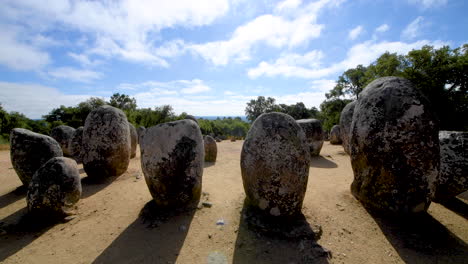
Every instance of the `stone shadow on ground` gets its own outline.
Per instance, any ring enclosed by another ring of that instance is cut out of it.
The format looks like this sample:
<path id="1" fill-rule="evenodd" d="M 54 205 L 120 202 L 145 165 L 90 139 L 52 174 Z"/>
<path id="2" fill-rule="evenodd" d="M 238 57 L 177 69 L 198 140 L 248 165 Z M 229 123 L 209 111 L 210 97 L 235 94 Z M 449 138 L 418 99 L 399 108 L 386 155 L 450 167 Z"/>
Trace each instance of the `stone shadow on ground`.
<path id="1" fill-rule="evenodd" d="M 9 257 L 22 249 L 28 245 L 58 223 L 64 222 L 63 219 L 42 218 L 35 215 L 29 214 L 27 208 L 25 207 L 7 217 L 0 220 L 0 232 L 3 233 L 0 237 L 0 262 L 2 262 Z"/>
<path id="2" fill-rule="evenodd" d="M 456 198 L 458 197 L 452 197 L 454 198 L 448 200 L 441 203 L 440 204 L 457 214 L 463 217 L 467 220 L 468 220 L 468 204 L 460 199 Z"/>
<path id="3" fill-rule="evenodd" d="M 204 168 L 207 168 L 215 165 L 217 163 L 215 162 L 209 162 L 205 161 L 204 164 Z"/>
<path id="4" fill-rule="evenodd" d="M 330 160 L 325 158 L 322 156 L 313 156 L 311 160 L 310 167 L 325 168 L 337 168 L 338 166 L 336 163 Z"/>
<path id="5" fill-rule="evenodd" d="M 240 221 L 233 257 L 233 264 L 254 263 L 316 263 L 323 264 L 328 263 L 332 253 L 317 243 L 321 235 L 321 228 L 318 226 L 311 226 L 307 221 L 303 213 L 293 218 L 281 220 L 271 220 L 256 209 L 251 207 L 245 200 L 240 216 Z"/>
<path id="6" fill-rule="evenodd" d="M 14 190 L 8 193 L 1 196 L 0 199 L 0 209 L 1 209 L 23 198 L 25 198 L 27 191 L 27 190 L 26 186 L 22 185 L 21 185 Z"/>
<path id="7" fill-rule="evenodd" d="M 444 263 L 468 263 L 468 245 L 462 240 L 452 233 L 443 225 L 427 213 L 423 213 L 409 217 L 399 217 L 384 215 L 366 209 L 379 226 L 383 233 L 405 263 L 435 263 L 439 264 Z"/>
<path id="8" fill-rule="evenodd" d="M 105 188 L 112 183 L 117 179 L 117 177 L 113 177 L 105 179 L 99 179 L 101 180 L 94 179 L 88 176 L 85 177 L 81 179 L 82 189 L 82 194 L 81 199 L 83 199 L 91 196 L 95 194 Z"/>
<path id="9" fill-rule="evenodd" d="M 186 238 L 190 225 L 195 213 L 196 209 L 186 210 L 188 211 L 171 212 L 158 209 L 154 201 L 150 201 L 141 210 L 138 218 L 123 231 L 92 263 L 175 263 Z"/>

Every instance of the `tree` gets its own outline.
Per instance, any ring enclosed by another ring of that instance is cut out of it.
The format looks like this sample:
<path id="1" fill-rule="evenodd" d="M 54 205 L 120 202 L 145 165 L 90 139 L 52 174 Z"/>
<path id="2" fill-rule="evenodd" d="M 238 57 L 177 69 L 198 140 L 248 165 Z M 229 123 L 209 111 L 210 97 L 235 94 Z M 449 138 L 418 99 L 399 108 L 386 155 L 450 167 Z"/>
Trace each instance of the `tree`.
<path id="1" fill-rule="evenodd" d="M 275 104 L 275 99 L 270 97 L 266 98 L 263 96 L 258 96 L 256 100 L 254 99 L 250 100 L 247 104 L 245 111 L 247 118 L 250 122 L 252 122 L 259 116 L 264 113 L 272 112 L 276 110 L 279 110 L 277 106 Z"/>
<path id="2" fill-rule="evenodd" d="M 336 86 L 328 93 L 326 95 L 327 99 L 336 98 L 347 95 L 357 99 L 360 93 L 364 88 L 367 83 L 368 77 L 367 79 L 366 74 L 367 68 L 359 64 L 356 68 L 349 69 L 342 74 L 338 79 Z"/>
<path id="3" fill-rule="evenodd" d="M 134 98 L 130 98 L 130 96 L 123 94 L 118 93 L 114 93 L 111 97 L 109 103 L 109 105 L 113 106 L 122 110 L 127 111 L 136 110 L 137 105 L 136 103 L 136 99 Z"/>
<path id="4" fill-rule="evenodd" d="M 333 125 L 335 125 L 339 123 L 341 112 L 346 105 L 352 101 L 353 100 L 346 99 L 335 98 L 324 101 L 320 106 L 321 112 L 319 119 L 323 122 L 322 123 L 323 129 L 326 131 L 330 131 Z"/>

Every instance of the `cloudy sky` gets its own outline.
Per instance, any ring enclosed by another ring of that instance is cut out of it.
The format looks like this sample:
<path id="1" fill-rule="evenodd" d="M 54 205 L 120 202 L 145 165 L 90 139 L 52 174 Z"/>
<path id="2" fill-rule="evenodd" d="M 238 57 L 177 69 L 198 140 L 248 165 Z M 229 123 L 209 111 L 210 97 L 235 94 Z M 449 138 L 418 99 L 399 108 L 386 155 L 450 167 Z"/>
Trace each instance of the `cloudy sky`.
<path id="1" fill-rule="evenodd" d="M 324 94 L 334 86 L 334 82 L 343 71 L 359 64 L 369 64 L 385 51 L 404 53 L 427 44 L 437 46 L 448 45 L 456 47 L 468 42 L 468 0 L 330 0 L 308 1 L 295 0 L 277 1 L 257 0 L 104 0 L 100 1 L 70 0 L 1 0 L 0 6 L 0 102 L 6 110 L 22 112 L 31 118 L 39 118 L 59 105 L 73 106 L 91 96 L 106 98 L 117 92 L 135 97 L 139 107 L 154 107 L 169 103 L 177 113 L 186 112 L 195 115 L 244 115 L 246 101 L 261 95 L 274 97 L 280 103 L 304 102 L 308 107 L 317 106 L 325 99 Z"/>

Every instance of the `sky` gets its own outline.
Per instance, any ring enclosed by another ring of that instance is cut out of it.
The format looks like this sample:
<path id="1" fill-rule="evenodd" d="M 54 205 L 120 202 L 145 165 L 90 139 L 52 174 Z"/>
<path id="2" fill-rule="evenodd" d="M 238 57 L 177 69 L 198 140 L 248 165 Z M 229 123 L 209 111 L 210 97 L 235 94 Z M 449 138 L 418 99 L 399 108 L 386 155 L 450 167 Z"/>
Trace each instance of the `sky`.
<path id="1" fill-rule="evenodd" d="M 320 0 L 316 1 L 294 0 L 269 1 L 263 0 L 105 0 L 99 1 L 71 0 L 1 0 L 0 6 L 0 104 L 8 111 L 18 111 L 30 118 L 38 119 L 60 105 L 74 106 L 90 97 L 108 98 L 115 93 L 123 93 L 135 98 L 140 109 L 170 104 L 178 115 L 183 112 L 198 116 L 243 116 L 247 101 L 261 95 L 275 98 L 277 103 L 294 104 L 301 101 L 308 107 L 318 107 L 343 71 L 361 64 L 368 65 L 386 51 L 402 54 L 425 45 L 458 47 L 468 42 L 468 0 Z"/>

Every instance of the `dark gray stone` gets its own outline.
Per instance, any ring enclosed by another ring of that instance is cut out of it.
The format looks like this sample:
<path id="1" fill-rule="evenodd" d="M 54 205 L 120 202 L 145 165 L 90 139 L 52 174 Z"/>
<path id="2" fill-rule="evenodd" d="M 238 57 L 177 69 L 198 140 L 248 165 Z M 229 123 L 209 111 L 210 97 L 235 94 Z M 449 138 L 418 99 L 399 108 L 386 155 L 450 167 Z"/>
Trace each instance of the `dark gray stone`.
<path id="1" fill-rule="evenodd" d="M 68 157 L 72 157 L 72 153 L 70 149 L 69 143 L 75 131 L 75 129 L 69 126 L 64 125 L 60 125 L 52 129 L 50 133 L 50 136 L 56 140 L 60 145 L 62 149 L 63 153 L 64 156 Z"/>
<path id="2" fill-rule="evenodd" d="M 196 118 L 192 115 L 186 115 L 185 119 L 192 120 L 196 122 L 198 125 L 198 122 Z"/>
<path id="3" fill-rule="evenodd" d="M 82 192 L 81 181 L 76 161 L 69 158 L 61 157 L 56 157 L 51 159 L 38 169 L 34 175 L 28 189 L 27 196 L 27 204 L 30 212 L 37 213 L 66 215 L 70 214 L 74 206 L 79 201 Z"/>
<path id="4" fill-rule="evenodd" d="M 468 132 L 450 131 L 439 131 L 440 151 L 440 170 L 433 201 L 438 202 L 443 202 L 460 194 L 468 190 Z"/>
<path id="5" fill-rule="evenodd" d="M 214 138 L 210 136 L 205 136 L 204 139 L 205 158 L 205 161 L 208 162 L 216 162 L 217 154 L 217 146 L 216 142 Z"/>
<path id="6" fill-rule="evenodd" d="M 137 128 L 138 139 L 138 143 L 140 143 L 141 139 L 141 138 L 144 134 L 146 129 L 144 126 L 141 126 Z"/>
<path id="7" fill-rule="evenodd" d="M 70 144 L 69 148 L 71 152 L 71 155 L 75 161 L 79 164 L 83 162 L 83 157 L 84 153 L 83 146 L 83 135 L 84 127 L 82 126 L 76 129 L 71 138 L 69 144 Z"/>
<path id="8" fill-rule="evenodd" d="M 356 101 L 352 102 L 348 103 L 343 109 L 340 116 L 340 128 L 342 144 L 345 152 L 350 155 L 349 143 L 350 139 L 350 130 Z"/>
<path id="9" fill-rule="evenodd" d="M 13 167 L 24 186 L 28 186 L 35 172 L 45 163 L 50 159 L 54 157 L 60 157 L 64 155 L 58 142 L 51 137 L 33 132 L 26 129 L 16 128 L 10 132 L 10 156 Z"/>
<path id="10" fill-rule="evenodd" d="M 338 145 L 342 143 L 341 134 L 341 127 L 339 125 L 335 125 L 331 128 L 330 135 L 330 143 L 334 145 Z"/>
<path id="11" fill-rule="evenodd" d="M 324 134 L 321 123 L 319 120 L 315 119 L 300 119 L 302 120 L 297 120 L 297 122 L 301 127 L 304 130 L 310 150 L 311 157 L 312 156 L 318 156 L 320 153 L 324 141 L 323 134 Z"/>
<path id="12" fill-rule="evenodd" d="M 130 158 L 131 142 L 129 124 L 125 115 L 121 110 L 111 106 L 105 105 L 93 110 L 86 118 L 83 134 L 83 142 L 84 152 L 83 161 L 84 169 L 88 176 L 97 179 L 103 179 L 114 176 L 118 176 L 122 174 L 127 170 Z"/>
<path id="13" fill-rule="evenodd" d="M 352 194 L 368 208 L 379 211 L 398 214 L 423 212 L 428 208 L 438 173 L 440 156 L 439 152 L 438 123 L 426 98 L 406 79 L 395 77 L 384 77 L 376 80 L 371 83 L 362 91 L 356 104 L 350 134 L 351 163 L 354 173 L 354 180 L 351 186 Z"/>
<path id="14" fill-rule="evenodd" d="M 138 141 L 138 136 L 136 128 L 129 122 L 130 135 L 131 139 L 131 154 L 130 158 L 134 158 L 136 156 L 136 152 Z"/>
<path id="15" fill-rule="evenodd" d="M 171 208 L 190 207 L 196 207 L 200 198 L 201 192 L 204 157 L 204 148 L 202 135 L 198 124 L 191 120 L 181 120 L 162 124 L 147 129 L 140 143 L 142 169 L 150 192 L 154 200 L 159 207 Z"/>
<path id="16" fill-rule="evenodd" d="M 281 113 L 267 113 L 259 116 L 252 125 L 244 142 L 241 154 L 241 170 L 244 189 L 250 204 L 273 216 L 288 216 L 300 213 L 307 186 L 309 172 L 310 158 L 309 149 L 304 131 L 291 116 Z"/>

